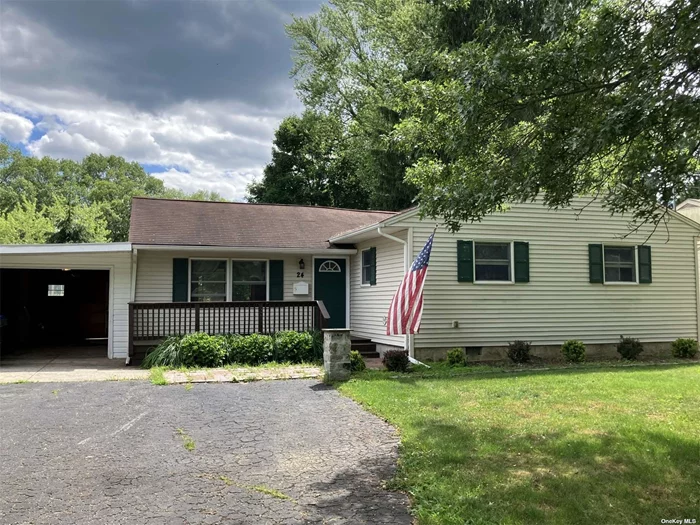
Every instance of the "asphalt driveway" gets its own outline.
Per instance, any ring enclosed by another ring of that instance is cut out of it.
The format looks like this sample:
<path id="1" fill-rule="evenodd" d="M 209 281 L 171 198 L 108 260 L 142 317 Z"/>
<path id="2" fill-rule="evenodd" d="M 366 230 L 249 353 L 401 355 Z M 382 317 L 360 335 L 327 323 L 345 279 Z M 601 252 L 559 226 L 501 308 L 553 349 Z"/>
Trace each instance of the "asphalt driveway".
<path id="1" fill-rule="evenodd" d="M 393 428 L 313 379 L 242 384 L 198 384 L 188 390 L 184 385 L 159 387 L 143 382 L 55 383 L 0 385 L 0 524 L 134 524 L 400 523 L 410 524 L 406 496 L 384 490 L 381 485 L 394 474 L 398 439 Z"/>

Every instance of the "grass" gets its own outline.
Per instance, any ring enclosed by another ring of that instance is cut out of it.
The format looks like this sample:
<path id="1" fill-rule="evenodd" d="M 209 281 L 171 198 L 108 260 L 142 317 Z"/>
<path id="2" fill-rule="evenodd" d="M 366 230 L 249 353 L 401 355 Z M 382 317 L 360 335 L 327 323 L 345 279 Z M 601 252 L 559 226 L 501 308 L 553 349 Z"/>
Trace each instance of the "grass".
<path id="1" fill-rule="evenodd" d="M 666 518 L 700 518 L 700 365 L 608 366 L 599 364 L 549 370 L 489 371 L 481 367 L 451 369 L 443 365 L 406 374 L 367 370 L 337 388 L 401 430 L 400 467 L 389 487 L 407 492 L 420 525 L 549 523 L 564 524 L 613 523 L 657 523 Z"/>
<path id="2" fill-rule="evenodd" d="M 289 496 L 276 489 L 271 488 L 264 485 L 256 485 L 248 487 L 249 489 L 274 497 L 278 499 L 287 500 L 291 500 L 293 499 Z"/>
<path id="3" fill-rule="evenodd" d="M 181 428 L 177 428 L 176 431 L 181 437 L 183 441 L 183 445 L 185 449 L 191 452 L 195 450 L 196 446 L 195 441 Z"/>
<path id="4" fill-rule="evenodd" d="M 162 367 L 154 367 L 149 370 L 149 378 L 151 383 L 155 385 L 167 385 L 168 383 L 164 375 L 166 368 Z"/>

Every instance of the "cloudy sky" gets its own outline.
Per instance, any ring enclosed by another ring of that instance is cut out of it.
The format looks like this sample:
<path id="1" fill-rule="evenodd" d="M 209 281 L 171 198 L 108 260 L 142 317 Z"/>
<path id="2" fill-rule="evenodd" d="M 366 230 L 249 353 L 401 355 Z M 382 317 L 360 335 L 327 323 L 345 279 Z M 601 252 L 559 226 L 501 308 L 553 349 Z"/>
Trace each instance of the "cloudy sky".
<path id="1" fill-rule="evenodd" d="M 247 185 L 269 161 L 274 129 L 284 116 L 301 111 L 288 73 L 291 67 L 291 44 L 283 29 L 293 14 L 302 15 L 317 11 L 320 0 L 236 0 L 201 2 L 150 0 L 1 0 L 0 5 L 0 136 L 32 155 L 79 159 L 92 152 L 120 155 L 139 162 L 169 185 L 192 191 L 199 189 L 215 190 L 230 199 L 242 199 Z"/>

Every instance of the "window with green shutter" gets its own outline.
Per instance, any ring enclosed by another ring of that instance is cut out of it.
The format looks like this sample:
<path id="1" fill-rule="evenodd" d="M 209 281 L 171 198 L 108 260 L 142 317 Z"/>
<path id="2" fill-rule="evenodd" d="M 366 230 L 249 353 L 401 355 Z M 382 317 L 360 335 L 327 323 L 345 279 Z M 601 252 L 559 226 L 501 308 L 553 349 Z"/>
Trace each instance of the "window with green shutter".
<path id="1" fill-rule="evenodd" d="M 589 244 L 589 281 L 592 283 L 604 283 L 603 273 L 604 271 L 603 260 L 603 248 L 602 244 Z"/>
<path id="2" fill-rule="evenodd" d="M 188 302 L 189 261 L 188 258 L 173 258 L 173 271 L 172 302 Z"/>
<path id="3" fill-rule="evenodd" d="M 469 241 L 457 240 L 457 278 L 458 282 L 474 282 L 474 274 L 473 241 Z"/>
<path id="4" fill-rule="evenodd" d="M 529 262 L 529 242 L 520 242 L 516 241 L 514 244 L 514 274 L 516 283 L 526 283 L 530 281 Z"/>
<path id="5" fill-rule="evenodd" d="M 284 300 L 284 260 L 269 260 L 269 300 L 273 301 L 278 300 Z"/>
<path id="6" fill-rule="evenodd" d="M 648 284 L 652 283 L 652 270 L 651 251 L 651 247 L 646 245 L 640 245 L 638 248 L 639 270 L 639 284 Z"/>

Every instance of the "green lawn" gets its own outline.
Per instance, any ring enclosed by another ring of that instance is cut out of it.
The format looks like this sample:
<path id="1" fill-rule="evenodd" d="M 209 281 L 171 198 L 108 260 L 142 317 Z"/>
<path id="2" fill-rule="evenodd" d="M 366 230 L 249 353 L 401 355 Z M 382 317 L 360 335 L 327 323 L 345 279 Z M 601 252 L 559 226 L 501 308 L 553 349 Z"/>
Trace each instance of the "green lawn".
<path id="1" fill-rule="evenodd" d="M 400 429 L 402 442 L 399 470 L 391 487 L 408 492 L 420 524 L 544 523 L 659 524 L 661 519 L 696 518 L 700 524 L 700 364 L 633 367 L 584 368 L 508 373 L 483 373 L 483 369 L 461 372 L 438 367 L 421 375 L 415 372 L 404 375 L 374 371 L 364 373 L 337 387 Z"/>

